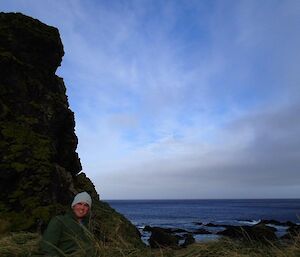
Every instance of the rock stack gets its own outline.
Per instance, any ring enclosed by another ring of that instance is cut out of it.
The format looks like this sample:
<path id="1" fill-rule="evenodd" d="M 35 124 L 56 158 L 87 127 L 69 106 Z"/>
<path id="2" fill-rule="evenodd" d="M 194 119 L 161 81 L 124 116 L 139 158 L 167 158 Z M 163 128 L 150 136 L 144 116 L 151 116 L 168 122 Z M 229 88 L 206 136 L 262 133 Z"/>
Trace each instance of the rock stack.
<path id="1" fill-rule="evenodd" d="M 76 152 L 77 140 L 74 130 L 75 124 L 73 112 L 70 110 L 63 80 L 55 74 L 64 54 L 63 46 L 57 29 L 44 24 L 37 20 L 19 13 L 0 13 L 0 161 L 0 223 L 8 225 L 10 231 L 28 230 L 34 231 L 46 224 L 53 215 L 64 211 L 68 208 L 72 198 L 77 192 L 84 190 L 89 192 L 94 198 L 96 219 L 95 230 L 101 231 L 103 237 L 108 240 L 121 236 L 126 240 L 136 244 L 140 243 L 139 235 L 134 226 L 121 215 L 117 213 L 105 203 L 99 201 L 99 197 L 91 181 L 81 171 L 81 163 Z M 120 228 L 115 230 L 114 226 Z"/>

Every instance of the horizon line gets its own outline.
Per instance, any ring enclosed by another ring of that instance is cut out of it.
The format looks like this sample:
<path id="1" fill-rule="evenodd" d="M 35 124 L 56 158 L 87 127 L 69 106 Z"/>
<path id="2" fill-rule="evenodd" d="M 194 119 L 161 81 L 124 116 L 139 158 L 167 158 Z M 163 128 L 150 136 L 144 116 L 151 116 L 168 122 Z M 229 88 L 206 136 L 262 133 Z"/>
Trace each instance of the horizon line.
<path id="1" fill-rule="evenodd" d="M 145 198 L 147 199 L 99 199 L 102 201 L 170 201 L 174 200 L 178 201 L 195 200 L 300 200 L 300 198 L 194 198 L 178 199 L 174 198 L 156 199 L 150 199 Z"/>

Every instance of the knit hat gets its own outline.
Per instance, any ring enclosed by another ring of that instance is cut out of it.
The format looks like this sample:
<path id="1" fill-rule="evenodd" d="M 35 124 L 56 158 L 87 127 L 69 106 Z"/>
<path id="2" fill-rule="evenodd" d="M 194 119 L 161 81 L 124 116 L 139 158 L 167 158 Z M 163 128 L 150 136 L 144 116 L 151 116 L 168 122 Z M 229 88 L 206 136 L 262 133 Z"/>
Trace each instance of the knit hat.
<path id="1" fill-rule="evenodd" d="M 72 207 L 78 203 L 83 202 L 88 204 L 91 209 L 92 200 L 90 195 L 86 192 L 82 192 L 80 193 L 79 193 L 75 196 L 73 201 L 71 205 L 72 208 L 74 208 Z"/>

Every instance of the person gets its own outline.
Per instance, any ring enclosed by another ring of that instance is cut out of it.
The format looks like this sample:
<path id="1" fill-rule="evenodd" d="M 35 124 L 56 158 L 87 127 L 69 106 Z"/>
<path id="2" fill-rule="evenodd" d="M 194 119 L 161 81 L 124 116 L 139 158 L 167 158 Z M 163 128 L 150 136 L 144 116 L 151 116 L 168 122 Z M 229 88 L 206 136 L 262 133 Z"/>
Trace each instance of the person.
<path id="1" fill-rule="evenodd" d="M 71 205 L 72 210 L 64 215 L 60 215 L 52 218 L 48 225 L 48 226 L 43 235 L 40 244 L 40 251 L 44 254 L 48 256 L 65 256 L 70 254 L 79 253 L 79 256 L 87 256 L 91 257 L 94 256 L 93 242 L 91 238 L 91 234 L 89 231 L 90 211 L 92 203 L 91 196 L 86 192 L 81 192 L 76 195 Z"/>

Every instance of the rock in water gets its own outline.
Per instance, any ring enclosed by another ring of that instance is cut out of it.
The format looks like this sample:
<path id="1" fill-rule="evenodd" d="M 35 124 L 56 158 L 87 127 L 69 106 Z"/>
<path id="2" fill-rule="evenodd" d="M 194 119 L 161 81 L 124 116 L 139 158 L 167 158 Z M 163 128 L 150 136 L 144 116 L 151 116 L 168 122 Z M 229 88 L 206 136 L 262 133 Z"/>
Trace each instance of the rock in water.
<path id="1" fill-rule="evenodd" d="M 277 237 L 275 233 L 274 228 L 266 226 L 267 225 L 261 224 L 257 224 L 259 225 L 249 226 L 229 226 L 223 231 L 217 233 L 218 235 L 222 235 L 230 237 L 235 239 L 260 241 L 259 242 L 263 243 L 267 242 L 268 243 L 272 241 L 276 241 Z"/>
<path id="2" fill-rule="evenodd" d="M 44 24 L 37 20 L 19 13 L 0 13 L 0 155 L 0 221 L 10 223 L 10 230 L 36 230 L 42 222 L 46 224 L 53 215 L 68 208 L 73 197 L 77 192 L 85 190 L 92 194 L 95 204 L 95 215 L 100 218 L 96 228 L 101 231 L 106 240 L 113 239 L 112 237 L 121 236 L 139 245 L 140 241 L 136 228 L 121 215 L 117 213 L 105 203 L 99 202 L 99 197 L 92 183 L 81 171 L 81 164 L 76 152 L 77 138 L 74 132 L 75 122 L 73 113 L 69 107 L 65 86 L 62 78 L 58 77 L 55 73 L 62 60 L 64 52 L 58 29 Z M 111 230 L 106 228 L 107 224 L 111 225 Z M 109 215 L 101 215 L 101 212 Z M 114 235 L 109 231 L 114 231 Z"/>
<path id="3" fill-rule="evenodd" d="M 152 248 L 169 247 L 174 248 L 178 248 L 179 240 L 176 236 L 171 234 L 172 233 L 167 233 L 164 229 L 157 227 L 153 227 L 151 230 L 151 235 L 149 239 L 149 243 L 151 247 Z"/>
<path id="4" fill-rule="evenodd" d="M 185 235 L 185 239 L 183 245 L 182 243 L 182 247 L 187 247 L 187 246 L 192 244 L 195 243 L 196 240 L 195 239 L 192 234 L 189 233 Z"/>

